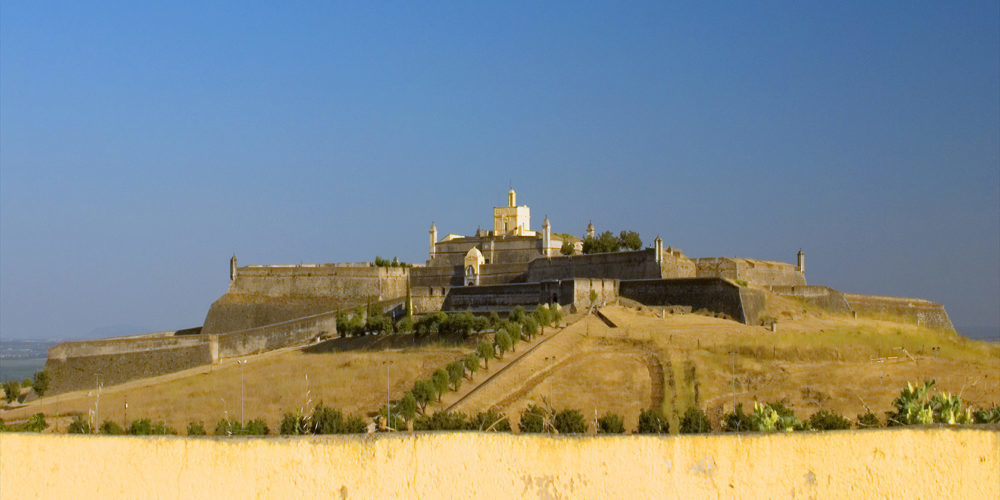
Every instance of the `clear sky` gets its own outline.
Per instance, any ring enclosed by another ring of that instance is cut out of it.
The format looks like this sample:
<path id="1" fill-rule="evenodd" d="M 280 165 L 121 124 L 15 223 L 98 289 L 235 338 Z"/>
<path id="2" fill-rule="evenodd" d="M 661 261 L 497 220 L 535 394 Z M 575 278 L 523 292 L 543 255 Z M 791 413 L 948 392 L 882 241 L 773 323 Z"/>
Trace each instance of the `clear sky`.
<path id="1" fill-rule="evenodd" d="M 0 335 L 4 338 L 63 338 L 133 329 L 164 330 L 201 325 L 210 303 L 227 289 L 229 256 L 235 251 L 243 265 L 371 260 L 377 254 L 422 263 L 432 220 L 443 234 L 491 226 L 491 206 L 503 203 L 510 182 L 533 211 L 535 229 L 548 214 L 556 232 L 582 234 L 589 219 L 601 230 L 637 229 L 647 244 L 658 234 L 690 256 L 743 256 L 792 262 L 799 247 L 806 251 L 807 281 L 853 292 L 922 297 L 945 303 L 955 325 L 1000 327 L 1000 4 L 993 2 L 615 2 L 355 2 L 4 2 L 0 7 Z"/>

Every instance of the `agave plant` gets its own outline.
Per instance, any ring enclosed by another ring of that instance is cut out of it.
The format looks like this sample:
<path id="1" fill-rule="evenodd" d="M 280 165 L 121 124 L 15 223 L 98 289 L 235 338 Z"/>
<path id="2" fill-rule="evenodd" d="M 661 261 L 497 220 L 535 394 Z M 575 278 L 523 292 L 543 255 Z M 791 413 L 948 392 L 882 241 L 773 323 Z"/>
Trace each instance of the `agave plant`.
<path id="1" fill-rule="evenodd" d="M 791 410 L 787 408 L 781 403 L 755 403 L 754 408 L 753 420 L 759 432 L 769 432 L 780 431 L 791 432 L 795 430 L 803 430 L 807 428 L 806 424 L 795 417 Z"/>
<path id="2" fill-rule="evenodd" d="M 947 393 L 942 393 L 932 397 L 930 401 L 930 407 L 934 414 L 934 421 L 944 423 L 951 425 L 962 424 L 969 424 L 974 421 L 971 407 L 963 410 L 961 397 L 957 395 L 953 396 Z"/>

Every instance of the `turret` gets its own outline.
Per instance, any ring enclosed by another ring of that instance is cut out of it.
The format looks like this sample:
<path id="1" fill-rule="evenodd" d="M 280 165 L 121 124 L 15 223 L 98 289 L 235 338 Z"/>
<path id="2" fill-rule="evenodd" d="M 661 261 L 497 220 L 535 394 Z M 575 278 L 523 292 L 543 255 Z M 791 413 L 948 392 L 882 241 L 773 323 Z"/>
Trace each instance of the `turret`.
<path id="1" fill-rule="evenodd" d="M 549 254 L 549 249 L 551 238 L 550 223 L 548 218 L 546 214 L 542 227 L 542 251 L 543 255 L 548 256 Z"/>
<path id="2" fill-rule="evenodd" d="M 237 270 L 238 266 L 236 254 L 234 253 L 230 260 L 230 282 L 234 282 L 237 276 Z"/>
<path id="3" fill-rule="evenodd" d="M 586 229 L 586 237 L 592 240 L 595 236 L 595 229 L 591 220 L 588 224 L 588 225 Z"/>
<path id="4" fill-rule="evenodd" d="M 804 253 L 801 248 L 800 248 L 797 254 L 797 271 L 804 274 Z"/>
<path id="5" fill-rule="evenodd" d="M 662 239 L 658 234 L 654 241 L 655 254 L 656 258 L 656 262 L 662 263 L 663 258 L 663 254 Z"/>
<path id="6" fill-rule="evenodd" d="M 436 226 L 433 221 L 429 231 L 430 235 L 429 240 L 429 255 L 430 259 L 434 259 L 436 252 L 435 247 L 437 240 L 437 230 Z"/>
<path id="7" fill-rule="evenodd" d="M 508 193 L 508 206 L 511 207 L 515 207 L 516 205 L 516 195 L 515 191 L 512 187 Z"/>

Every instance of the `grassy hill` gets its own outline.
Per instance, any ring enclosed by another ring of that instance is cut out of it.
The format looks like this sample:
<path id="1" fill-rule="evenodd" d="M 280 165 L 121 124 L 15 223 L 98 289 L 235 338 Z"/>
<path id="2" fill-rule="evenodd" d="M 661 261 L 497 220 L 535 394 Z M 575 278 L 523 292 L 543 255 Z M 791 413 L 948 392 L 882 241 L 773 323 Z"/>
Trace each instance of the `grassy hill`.
<path id="1" fill-rule="evenodd" d="M 676 430 L 679 415 L 692 405 L 706 410 L 714 423 L 737 402 L 751 407 L 754 401 L 782 401 L 803 419 L 820 408 L 833 410 L 851 418 L 869 408 L 882 417 L 905 382 L 936 378 L 940 389 L 957 393 L 973 405 L 986 406 L 1000 402 L 1000 346 L 914 325 L 834 315 L 794 300 L 769 295 L 768 314 L 779 319 L 777 332 L 698 314 L 670 314 L 636 304 L 605 307 L 603 313 L 615 327 L 593 315 L 570 315 L 566 329 L 550 331 L 491 364 L 428 410 L 448 409 L 472 413 L 495 407 L 515 419 L 529 403 L 581 410 L 589 421 L 609 410 L 624 416 L 627 429 L 635 429 L 638 412 L 647 407 L 661 407 Z M 189 421 L 203 421 L 210 430 L 223 415 L 239 420 L 242 398 L 246 419 L 264 417 L 274 433 L 284 412 L 310 408 L 320 401 L 351 414 L 369 414 L 389 399 L 397 399 L 419 379 L 472 351 L 472 345 L 433 343 L 417 346 L 403 340 L 377 342 L 346 338 L 333 348 L 289 349 L 247 358 L 245 366 L 234 361 L 102 389 L 99 402 L 100 418 L 122 422 L 142 417 L 165 421 L 182 432 Z M 81 391 L 44 398 L 17 409 L 0 412 L 6 422 L 42 412 L 64 433 L 70 415 L 92 412 L 98 404 L 97 391 Z"/>

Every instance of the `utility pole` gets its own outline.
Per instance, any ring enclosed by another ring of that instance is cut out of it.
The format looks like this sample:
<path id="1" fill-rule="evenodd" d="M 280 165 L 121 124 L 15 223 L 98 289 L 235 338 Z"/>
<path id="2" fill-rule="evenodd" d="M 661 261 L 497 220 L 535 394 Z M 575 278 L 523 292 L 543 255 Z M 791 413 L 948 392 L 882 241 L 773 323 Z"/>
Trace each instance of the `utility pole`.
<path id="1" fill-rule="evenodd" d="M 237 362 L 241 365 L 241 426 L 245 426 L 244 399 L 245 401 L 245 366 L 248 360 L 244 359 Z"/>

